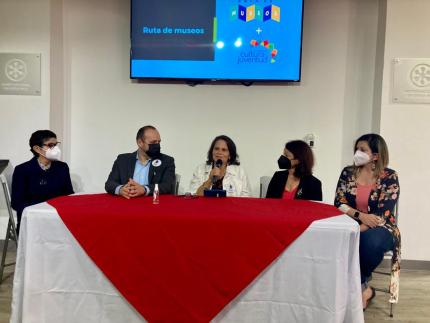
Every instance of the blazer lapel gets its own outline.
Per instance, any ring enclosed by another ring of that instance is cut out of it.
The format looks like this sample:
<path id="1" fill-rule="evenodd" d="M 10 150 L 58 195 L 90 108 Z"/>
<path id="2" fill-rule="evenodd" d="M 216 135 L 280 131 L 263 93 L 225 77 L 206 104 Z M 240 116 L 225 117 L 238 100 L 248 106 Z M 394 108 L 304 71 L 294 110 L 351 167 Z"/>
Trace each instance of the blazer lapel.
<path id="1" fill-rule="evenodd" d="M 153 165 L 152 166 L 152 161 L 150 161 L 150 164 L 148 176 L 148 183 L 151 184 L 153 183 L 153 179 L 156 174 L 156 171 Z"/>
<path id="2" fill-rule="evenodd" d="M 133 178 L 135 168 L 136 164 L 136 161 L 137 151 L 133 152 L 135 153 L 132 153 L 129 161 L 127 167 L 127 176 L 128 174 L 127 183 L 129 178 Z"/>
<path id="3" fill-rule="evenodd" d="M 297 189 L 295 196 L 295 199 L 302 199 L 303 194 L 304 178 L 301 178 L 298 186 Z"/>
<path id="4" fill-rule="evenodd" d="M 162 153 L 158 158 L 150 161 L 150 166 L 149 170 L 148 179 L 149 184 L 153 184 L 158 183 L 158 182 L 160 179 L 161 169 L 165 166 L 163 163 L 164 161 Z M 153 162 L 153 161 L 157 161 L 158 159 L 159 163 L 157 167 L 154 167 Z"/>
<path id="5" fill-rule="evenodd" d="M 279 179 L 278 184 L 279 186 L 277 190 L 279 193 L 278 197 L 281 198 L 282 198 L 285 188 L 286 183 L 288 179 L 288 170 L 284 171 L 282 171 L 280 176 Z"/>

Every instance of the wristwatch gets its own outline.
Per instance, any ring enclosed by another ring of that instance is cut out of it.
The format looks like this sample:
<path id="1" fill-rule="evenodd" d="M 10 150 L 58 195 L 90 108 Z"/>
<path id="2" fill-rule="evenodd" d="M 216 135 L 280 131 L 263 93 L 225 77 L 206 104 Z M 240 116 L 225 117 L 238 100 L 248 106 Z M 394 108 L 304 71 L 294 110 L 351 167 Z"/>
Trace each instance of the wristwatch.
<path id="1" fill-rule="evenodd" d="M 353 215 L 354 219 L 359 220 L 360 212 L 359 211 L 355 211 Z"/>

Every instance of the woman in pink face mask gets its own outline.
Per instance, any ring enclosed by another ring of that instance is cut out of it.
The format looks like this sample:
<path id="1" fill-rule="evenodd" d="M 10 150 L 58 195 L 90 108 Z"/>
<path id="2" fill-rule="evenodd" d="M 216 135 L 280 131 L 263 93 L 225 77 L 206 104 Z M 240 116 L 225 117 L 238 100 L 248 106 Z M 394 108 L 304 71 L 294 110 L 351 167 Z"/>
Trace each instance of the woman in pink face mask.
<path id="1" fill-rule="evenodd" d="M 400 191 L 397 173 L 391 169 L 387 168 L 389 160 L 388 149 L 384 139 L 379 134 L 366 134 L 356 140 L 354 147 L 353 165 L 343 168 L 337 186 L 334 204 L 342 211 L 360 224 L 360 261 L 363 309 L 367 307 L 368 303 L 375 295 L 375 290 L 367 284 L 372 273 L 383 259 L 385 251 L 394 250 L 394 260 L 392 270 L 392 288 L 397 299 L 400 255 L 400 233 L 396 223 L 395 210 Z"/>
<path id="2" fill-rule="evenodd" d="M 11 201 L 12 207 L 16 210 L 18 222 L 17 225 L 17 232 L 19 230 L 22 213 L 25 207 L 46 201 L 51 198 L 74 193 L 72 186 L 68 165 L 58 160 L 61 158 L 61 151 L 55 133 L 49 130 L 38 130 L 32 134 L 29 142 L 30 150 L 33 154 L 33 158 L 26 162 L 17 166 L 14 171 L 12 181 L 12 192 Z"/>

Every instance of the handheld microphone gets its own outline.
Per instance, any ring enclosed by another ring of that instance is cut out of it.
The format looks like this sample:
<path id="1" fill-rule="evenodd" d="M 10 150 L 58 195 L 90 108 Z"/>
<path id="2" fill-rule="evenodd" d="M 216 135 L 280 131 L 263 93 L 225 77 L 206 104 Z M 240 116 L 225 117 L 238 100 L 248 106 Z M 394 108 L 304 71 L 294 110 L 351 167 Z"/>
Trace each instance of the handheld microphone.
<path id="1" fill-rule="evenodd" d="M 222 164 L 222 161 L 223 160 L 220 159 L 216 160 L 216 161 L 214 166 L 218 168 L 221 168 Z M 218 180 L 218 176 L 213 176 L 212 179 L 212 184 L 215 184 Z"/>

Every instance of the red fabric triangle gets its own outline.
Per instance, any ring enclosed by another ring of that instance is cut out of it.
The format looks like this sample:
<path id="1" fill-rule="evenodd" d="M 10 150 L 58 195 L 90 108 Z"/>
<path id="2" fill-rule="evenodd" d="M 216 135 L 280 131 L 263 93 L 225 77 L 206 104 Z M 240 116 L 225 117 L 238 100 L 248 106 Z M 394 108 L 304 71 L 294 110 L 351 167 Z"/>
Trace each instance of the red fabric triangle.
<path id="1" fill-rule="evenodd" d="M 208 322 L 213 318 L 270 264 L 314 221 L 341 214 L 334 206 L 298 200 L 287 201 L 272 199 L 242 198 L 206 198 L 186 199 L 174 196 L 160 196 L 160 204 L 153 205 L 150 196 L 128 200 L 106 194 L 63 196 L 47 202 L 55 207 L 67 227 L 88 255 L 127 300 L 148 322 Z"/>

